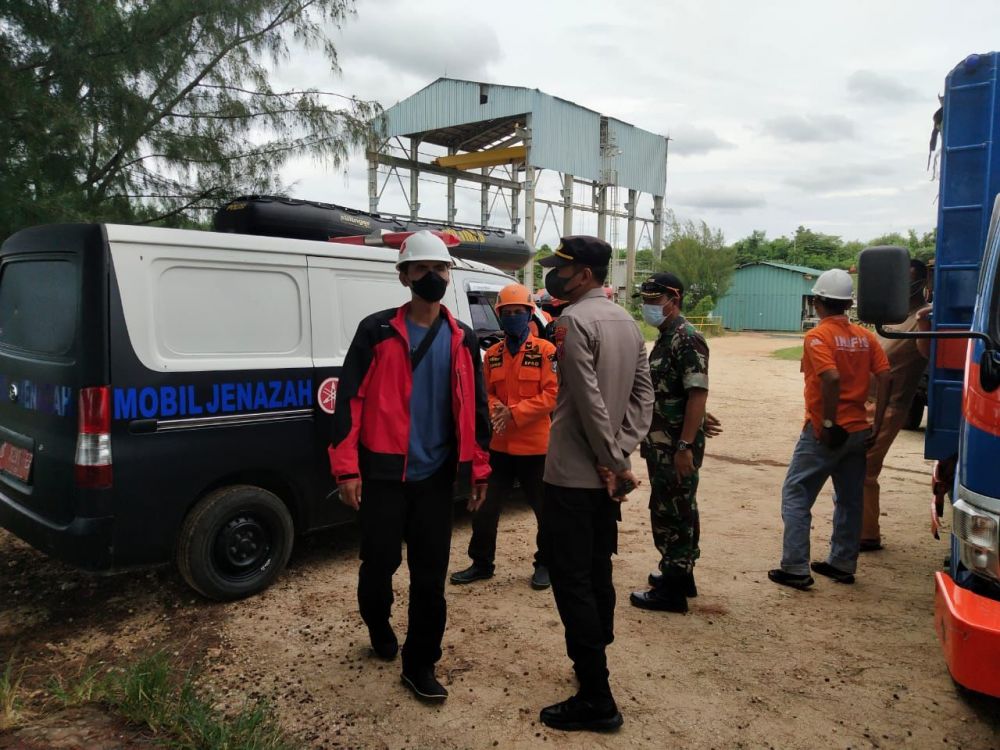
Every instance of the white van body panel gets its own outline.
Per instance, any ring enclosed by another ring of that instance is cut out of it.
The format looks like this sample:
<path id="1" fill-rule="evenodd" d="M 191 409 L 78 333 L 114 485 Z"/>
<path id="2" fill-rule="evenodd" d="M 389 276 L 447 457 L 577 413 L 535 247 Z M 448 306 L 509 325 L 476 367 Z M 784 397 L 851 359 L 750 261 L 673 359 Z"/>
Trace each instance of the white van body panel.
<path id="1" fill-rule="evenodd" d="M 163 372 L 262 369 L 341 366 L 359 322 L 369 314 L 407 302 L 410 292 L 400 284 L 395 266 L 398 254 L 394 249 L 255 236 L 107 224 L 106 229 L 129 338 L 139 360 L 148 369 Z M 492 297 L 514 278 L 484 264 L 456 259 L 443 303 L 459 319 L 475 328 L 468 293 L 475 292 Z"/>

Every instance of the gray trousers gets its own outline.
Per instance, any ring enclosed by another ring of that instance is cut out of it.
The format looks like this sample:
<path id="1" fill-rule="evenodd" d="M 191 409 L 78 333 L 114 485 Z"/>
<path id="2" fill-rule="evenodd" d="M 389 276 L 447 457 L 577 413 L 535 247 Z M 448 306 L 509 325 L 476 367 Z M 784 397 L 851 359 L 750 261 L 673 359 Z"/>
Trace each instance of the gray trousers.
<path id="1" fill-rule="evenodd" d="M 863 495 L 866 465 L 865 441 L 871 432 L 867 429 L 850 434 L 845 444 L 835 450 L 826 447 L 815 437 L 812 426 L 807 424 L 796 444 L 782 489 L 781 511 L 784 527 L 781 569 L 793 575 L 809 574 L 811 510 L 820 491 L 828 478 L 832 478 L 835 490 L 833 526 L 827 563 L 846 573 L 855 573 L 859 551 L 863 506 Z"/>

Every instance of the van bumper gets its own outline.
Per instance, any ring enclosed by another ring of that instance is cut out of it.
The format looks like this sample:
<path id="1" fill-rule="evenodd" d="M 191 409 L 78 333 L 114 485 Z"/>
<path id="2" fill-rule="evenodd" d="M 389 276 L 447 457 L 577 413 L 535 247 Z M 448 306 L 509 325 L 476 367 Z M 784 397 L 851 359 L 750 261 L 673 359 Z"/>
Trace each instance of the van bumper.
<path id="1" fill-rule="evenodd" d="M 65 525 L 55 524 L 22 506 L 0 491 L 0 525 L 24 541 L 44 553 L 83 569 L 93 571 L 106 571 L 113 566 L 113 517 L 77 517 Z"/>
<path id="2" fill-rule="evenodd" d="M 949 671 L 956 682 L 968 689 L 1000 698 L 1000 601 L 988 598 L 958 586 L 946 572 L 936 572 L 935 577 L 935 626 Z"/>

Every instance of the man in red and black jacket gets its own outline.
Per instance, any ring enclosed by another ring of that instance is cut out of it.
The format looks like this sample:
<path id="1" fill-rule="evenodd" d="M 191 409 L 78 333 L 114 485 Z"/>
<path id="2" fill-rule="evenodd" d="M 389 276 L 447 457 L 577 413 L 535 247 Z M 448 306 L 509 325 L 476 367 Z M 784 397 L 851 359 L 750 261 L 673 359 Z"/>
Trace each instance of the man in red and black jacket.
<path id="1" fill-rule="evenodd" d="M 405 239 L 397 266 L 401 283 L 412 290 L 409 304 L 370 315 L 361 322 L 346 356 L 340 379 L 329 455 L 342 502 L 359 511 L 361 538 L 358 595 L 361 616 L 368 627 L 372 648 L 381 658 L 394 659 L 399 645 L 389 620 L 393 600 L 392 577 L 401 562 L 401 545 L 405 540 L 410 577 L 409 628 L 402 652 L 402 680 L 420 699 L 444 700 L 448 692 L 434 677 L 446 622 L 445 582 L 450 550 L 453 495 L 456 478 L 472 484 L 469 510 L 477 510 L 484 500 L 489 472 L 489 416 L 475 332 L 457 320 L 440 304 L 449 283 L 451 257 L 443 240 L 426 230 Z"/>

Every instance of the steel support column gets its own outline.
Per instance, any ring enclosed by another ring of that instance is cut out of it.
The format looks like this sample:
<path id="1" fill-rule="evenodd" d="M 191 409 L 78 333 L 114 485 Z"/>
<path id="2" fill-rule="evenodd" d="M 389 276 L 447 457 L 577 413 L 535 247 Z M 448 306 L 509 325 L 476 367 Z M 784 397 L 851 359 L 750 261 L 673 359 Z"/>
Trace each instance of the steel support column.
<path id="1" fill-rule="evenodd" d="M 524 193 L 525 203 L 525 225 L 524 238 L 529 247 L 535 248 L 535 168 L 526 164 L 525 169 Z M 524 266 L 523 284 L 534 292 L 534 261 L 532 256 Z"/>
<path id="2" fill-rule="evenodd" d="M 628 194 L 628 201 L 626 205 L 627 217 L 627 242 L 625 292 L 625 303 L 631 298 L 634 283 L 636 252 L 636 207 L 639 194 L 637 190 L 629 189 Z"/>
<path id="3" fill-rule="evenodd" d="M 489 198 L 490 189 L 488 184 L 484 182 L 481 187 L 481 227 L 485 229 L 489 224 L 490 213 Z M 483 167 L 480 172 L 484 178 L 488 177 L 491 170 L 487 167 Z"/>
<path id="4" fill-rule="evenodd" d="M 409 203 L 411 220 L 416 221 L 419 217 L 419 167 L 410 166 L 410 188 Z M 418 138 L 410 138 L 410 161 L 415 164 L 418 163 L 419 158 L 418 148 L 420 142 Z"/>
<path id="5" fill-rule="evenodd" d="M 607 186 L 603 185 L 596 185 L 597 192 L 598 212 L 598 237 L 603 240 L 607 241 Z"/>
<path id="6" fill-rule="evenodd" d="M 562 195 L 563 201 L 563 221 L 562 232 L 563 236 L 573 235 L 573 193 L 574 177 L 570 174 L 564 174 Z"/>
<path id="7" fill-rule="evenodd" d="M 378 213 L 379 196 L 378 177 L 378 159 L 376 153 L 369 152 L 368 157 L 368 188 L 369 212 L 373 214 Z"/>
<path id="8" fill-rule="evenodd" d="M 653 225 L 652 248 L 655 259 L 658 261 L 662 258 L 663 226 L 663 204 L 664 200 L 663 196 L 654 196 L 653 213 Z"/>
<path id="9" fill-rule="evenodd" d="M 449 175 L 447 179 L 447 221 L 451 223 L 455 222 L 457 211 L 455 204 L 456 178 Z M 449 155 L 454 155 L 457 150 L 455 147 L 449 147 L 448 150 Z"/>

